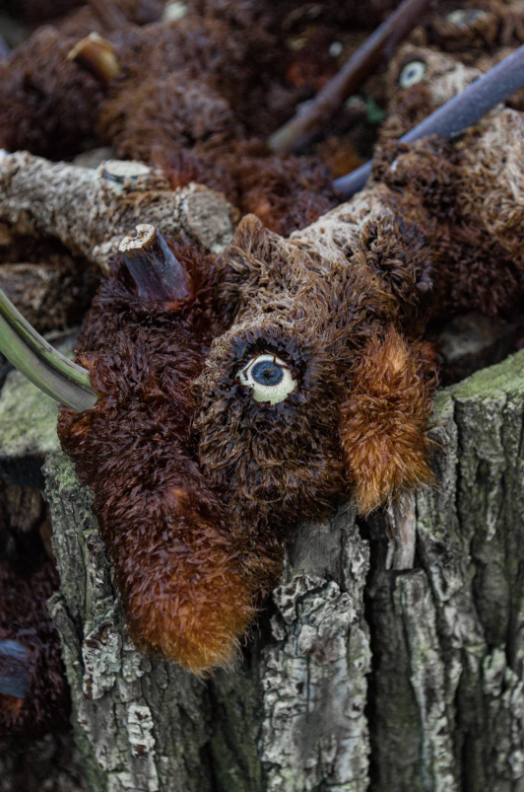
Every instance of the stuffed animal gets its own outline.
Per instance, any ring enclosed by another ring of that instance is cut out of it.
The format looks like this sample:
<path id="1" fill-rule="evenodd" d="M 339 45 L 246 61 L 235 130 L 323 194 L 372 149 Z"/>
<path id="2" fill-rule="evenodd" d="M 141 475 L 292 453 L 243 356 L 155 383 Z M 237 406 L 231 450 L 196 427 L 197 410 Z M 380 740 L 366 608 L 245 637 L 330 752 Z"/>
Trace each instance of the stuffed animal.
<path id="1" fill-rule="evenodd" d="M 165 238 L 151 224 L 141 224 L 126 238 L 83 326 L 78 361 L 87 371 L 98 402 L 89 410 L 62 409 L 59 431 L 63 447 L 75 461 L 80 478 L 92 487 L 101 530 L 109 549 L 132 636 L 144 652 L 161 653 L 199 674 L 230 661 L 257 608 L 278 579 L 285 531 L 299 519 L 320 519 L 338 502 L 353 497 L 364 515 L 412 488 L 432 481 L 428 424 L 437 377 L 436 355 L 421 335 L 430 320 L 473 308 L 492 314 L 513 309 L 522 297 L 524 272 L 522 259 L 523 117 L 518 111 L 499 107 L 454 145 L 434 136 L 407 146 L 384 137 L 368 189 L 287 239 L 271 231 L 253 216 L 244 217 L 230 246 L 219 256 L 208 255 L 190 240 Z M 478 73 L 447 55 L 422 53 L 436 73 L 427 94 L 435 103 Z M 405 91 L 420 72 L 418 55 L 400 69 Z M 404 124 L 400 104 L 389 126 Z"/>
<path id="2" fill-rule="evenodd" d="M 122 255 L 93 305 L 83 330 L 79 363 L 87 368 L 99 400 L 94 409 L 79 413 L 63 409 L 59 434 L 81 477 L 95 491 L 95 509 L 111 553 L 133 636 L 146 651 L 161 651 L 197 673 L 224 662 L 233 655 L 238 637 L 278 575 L 282 538 L 288 526 L 300 519 L 320 519 L 336 502 L 354 496 L 363 515 L 416 486 L 430 481 L 428 421 L 437 380 L 435 353 L 420 337 L 430 318 L 475 308 L 492 315 L 518 305 L 524 284 L 521 237 L 522 209 L 515 195 L 522 189 L 523 117 L 506 108 L 473 129 L 455 147 L 437 137 L 406 146 L 388 142 L 375 160 L 375 185 L 286 240 L 269 231 L 254 216 L 243 219 L 232 244 L 217 261 L 168 240 L 161 253 L 150 225 L 122 244 Z M 175 267 L 176 285 L 148 291 L 148 283 Z"/>

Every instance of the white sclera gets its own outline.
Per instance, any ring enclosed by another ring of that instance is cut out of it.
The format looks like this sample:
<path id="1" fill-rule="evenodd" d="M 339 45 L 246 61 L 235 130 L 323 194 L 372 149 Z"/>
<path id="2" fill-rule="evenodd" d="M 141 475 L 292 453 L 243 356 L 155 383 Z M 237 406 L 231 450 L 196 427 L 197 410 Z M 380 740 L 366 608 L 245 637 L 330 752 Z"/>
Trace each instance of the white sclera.
<path id="1" fill-rule="evenodd" d="M 286 363 L 271 353 L 265 353 L 256 356 L 250 360 L 236 376 L 240 380 L 241 384 L 252 389 L 254 400 L 258 402 L 264 402 L 272 404 L 276 404 L 284 400 L 297 386 L 297 381 L 293 378 L 290 370 Z M 282 372 L 282 376 L 279 382 L 275 384 L 263 384 L 257 381 L 253 377 L 253 372 L 258 365 L 266 362 L 271 363 Z"/>
<path id="2" fill-rule="evenodd" d="M 458 9 L 447 15 L 447 21 L 459 27 L 466 27 L 486 14 L 482 10 L 476 9 Z"/>
<path id="3" fill-rule="evenodd" d="M 400 74 L 399 81 L 399 86 L 404 89 L 408 88 L 420 82 L 424 79 L 426 72 L 426 66 L 424 62 L 420 61 L 412 61 L 404 66 Z"/>

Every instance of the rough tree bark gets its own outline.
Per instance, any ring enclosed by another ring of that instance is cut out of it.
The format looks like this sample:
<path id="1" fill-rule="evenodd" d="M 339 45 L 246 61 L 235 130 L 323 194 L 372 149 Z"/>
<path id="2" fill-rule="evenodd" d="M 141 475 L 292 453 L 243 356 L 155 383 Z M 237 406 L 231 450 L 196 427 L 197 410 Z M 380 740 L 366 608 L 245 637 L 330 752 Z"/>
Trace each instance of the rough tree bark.
<path id="1" fill-rule="evenodd" d="M 524 353 L 520 353 L 438 394 L 434 416 L 436 486 L 420 492 L 389 515 L 377 514 L 367 523 L 357 520 L 350 504 L 336 512 L 322 525 L 300 525 L 290 537 L 284 575 L 236 667 L 201 681 L 171 664 L 142 657 L 126 638 L 122 611 L 114 590 L 105 551 L 90 509 L 91 493 L 76 480 L 69 460 L 57 451 L 46 462 L 47 493 L 54 527 L 53 540 L 63 586 L 49 605 L 61 636 L 74 702 L 74 726 L 93 790 L 161 792 L 410 792 L 518 792 L 524 789 L 524 537 L 523 522 Z"/>
<path id="2" fill-rule="evenodd" d="M 46 462 L 47 493 L 54 527 L 53 543 L 63 584 L 49 605 L 60 633 L 74 705 L 73 723 L 91 789 L 101 792 L 386 792 L 524 792 L 524 607 L 523 468 L 524 352 L 439 394 L 434 415 L 436 487 L 425 489 L 388 514 L 376 514 L 367 522 L 357 520 L 350 504 L 320 525 L 301 525 L 290 534 L 284 576 L 248 640 L 236 668 L 218 672 L 208 680 L 197 679 L 173 665 L 141 656 L 129 641 L 102 540 L 90 509 L 91 493 L 77 482 L 68 458 L 53 450 Z M 122 174 L 118 163 L 94 171 L 48 163 L 26 155 L 0 155 L 1 221 L 15 233 L 56 236 L 73 250 L 90 254 L 103 269 L 121 237 L 137 221 L 155 220 L 163 230 L 182 230 L 216 250 L 230 239 L 234 223 L 229 206 L 215 193 L 191 186 L 173 195 L 149 168 Z M 56 445 L 56 410 L 40 395 L 23 396 L 21 376 L 13 373 L 0 399 L 0 475 L 17 477 L 17 483 L 39 487 L 42 456 Z M 26 440 L 19 444 L 21 411 Z M 73 205 L 73 193 L 88 197 Z"/>
<path id="3" fill-rule="evenodd" d="M 151 223 L 164 233 L 174 235 L 183 233 L 196 240 L 213 252 L 217 252 L 230 242 L 239 213 L 222 195 L 194 182 L 183 189 L 173 190 L 166 177 L 159 171 L 138 162 L 110 160 L 95 168 L 51 162 L 24 152 L 8 153 L 0 148 L 0 223 L 4 224 L 3 233 L 58 238 L 71 252 L 83 254 L 105 272 L 122 239 L 138 223 Z"/>

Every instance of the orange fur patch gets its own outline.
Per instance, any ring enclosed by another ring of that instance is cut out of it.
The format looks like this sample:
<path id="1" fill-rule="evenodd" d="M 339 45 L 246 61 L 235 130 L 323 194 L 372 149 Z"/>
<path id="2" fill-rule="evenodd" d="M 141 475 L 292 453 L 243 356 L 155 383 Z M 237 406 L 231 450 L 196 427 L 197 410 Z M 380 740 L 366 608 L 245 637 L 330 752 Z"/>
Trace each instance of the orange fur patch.
<path id="1" fill-rule="evenodd" d="M 340 434 L 348 474 L 356 495 L 359 511 L 364 515 L 406 490 L 431 481 L 433 477 L 428 461 L 430 441 L 427 435 L 427 423 L 432 407 L 432 393 L 436 384 L 436 366 L 434 353 L 428 344 L 407 343 L 395 329 L 391 328 L 383 338 L 376 334 L 368 342 L 352 376 L 352 394 L 340 409 Z"/>
<path id="2" fill-rule="evenodd" d="M 137 643 L 147 651 L 159 652 L 196 674 L 231 663 L 237 654 L 238 638 L 246 629 L 255 614 L 249 589 L 239 572 L 240 553 L 228 534 L 199 515 L 190 493 L 181 486 L 169 487 L 158 499 L 158 509 L 163 512 L 166 525 L 171 523 L 172 547 L 166 546 L 161 539 L 142 560 L 142 564 L 130 583 L 125 573 L 125 562 L 122 558 L 123 588 L 126 595 L 128 626 Z M 125 557 L 126 549 L 123 543 L 119 549 Z M 134 537 L 129 536 L 130 545 L 134 545 Z"/>
<path id="3" fill-rule="evenodd" d="M 239 561 L 230 542 L 211 525 L 190 523 L 189 515 L 174 514 L 174 519 L 185 523 L 184 552 L 178 553 L 160 548 L 142 561 L 142 567 L 136 572 L 131 585 L 124 584 L 129 630 L 136 643 L 147 652 L 159 653 L 177 662 L 196 675 L 233 662 L 238 652 L 238 637 L 243 634 L 256 613 L 252 605 L 252 595 L 238 570 Z"/>

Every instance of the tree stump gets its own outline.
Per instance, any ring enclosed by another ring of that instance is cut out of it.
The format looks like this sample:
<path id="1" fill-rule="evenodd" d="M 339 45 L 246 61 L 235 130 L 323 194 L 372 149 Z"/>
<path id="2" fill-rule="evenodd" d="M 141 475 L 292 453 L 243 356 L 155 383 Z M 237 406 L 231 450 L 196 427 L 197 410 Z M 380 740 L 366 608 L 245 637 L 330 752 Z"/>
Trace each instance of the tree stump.
<path id="1" fill-rule="evenodd" d="M 74 726 L 92 790 L 158 792 L 320 792 L 516 792 L 524 789 L 524 711 L 523 678 L 524 638 L 524 488 L 523 461 L 524 356 L 522 352 L 438 394 L 434 412 L 434 468 L 437 481 L 386 514 L 375 514 L 367 523 L 357 518 L 351 504 L 338 510 L 325 523 L 300 525 L 289 538 L 283 578 L 247 643 L 236 667 L 200 680 L 172 664 L 141 656 L 126 635 L 123 611 L 111 582 L 109 562 L 92 513 L 90 492 L 76 480 L 70 461 L 57 451 L 46 462 L 47 493 L 53 521 L 53 542 L 62 582 L 50 605 L 61 638 L 74 704 Z"/>

